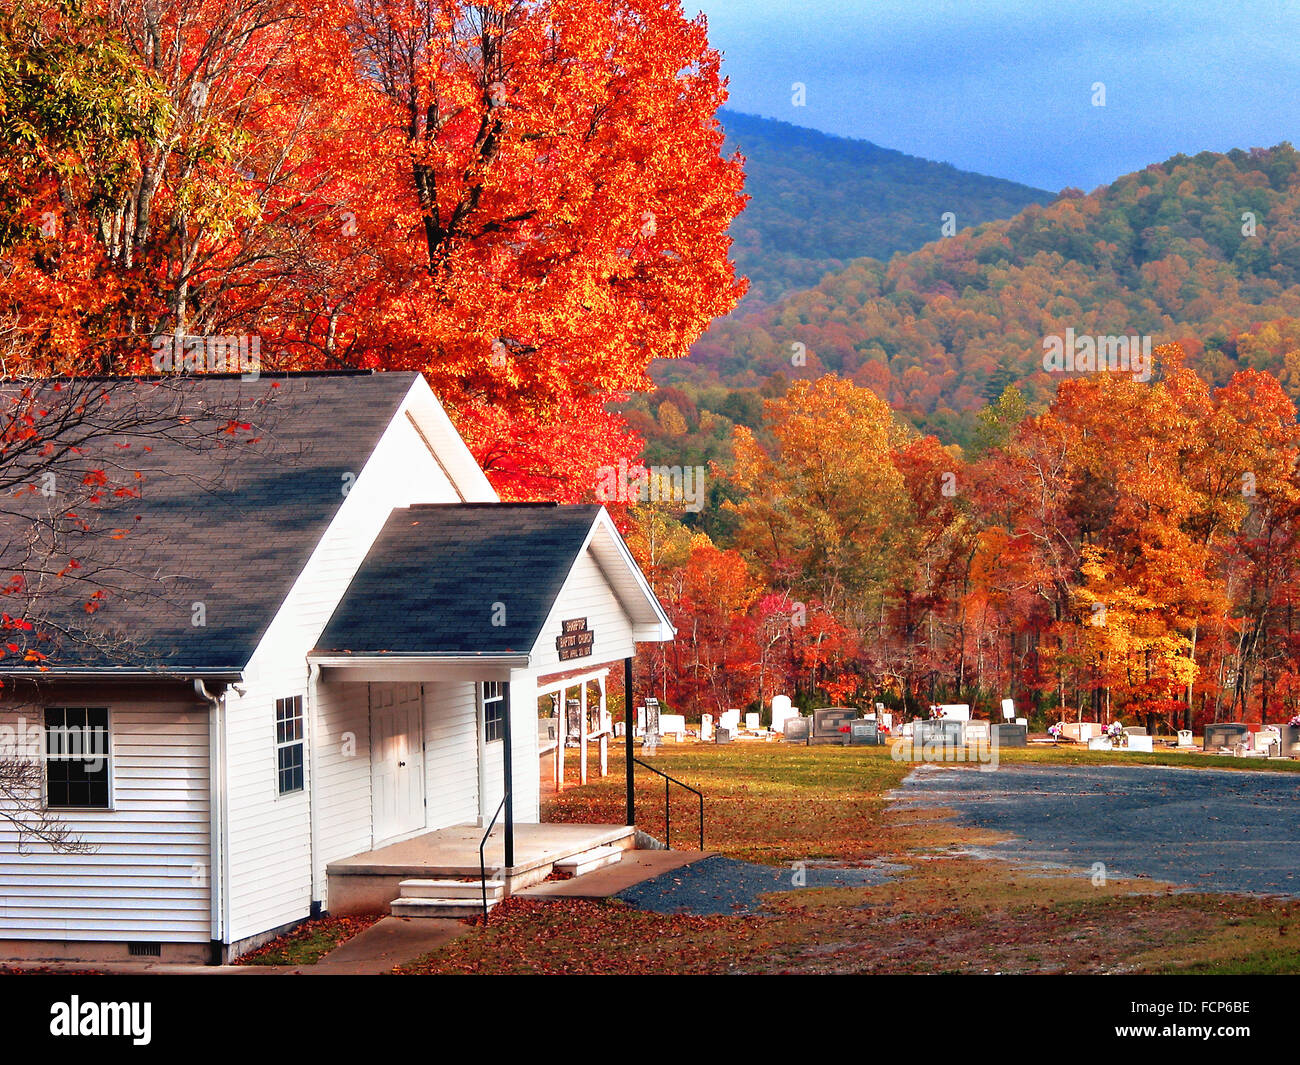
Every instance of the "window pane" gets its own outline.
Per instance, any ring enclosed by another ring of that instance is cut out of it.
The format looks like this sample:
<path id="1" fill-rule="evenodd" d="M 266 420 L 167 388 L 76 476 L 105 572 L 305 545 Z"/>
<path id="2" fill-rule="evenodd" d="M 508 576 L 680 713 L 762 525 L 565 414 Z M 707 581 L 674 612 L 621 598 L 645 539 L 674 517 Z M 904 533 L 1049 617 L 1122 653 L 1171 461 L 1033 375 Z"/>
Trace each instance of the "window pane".
<path id="1" fill-rule="evenodd" d="M 50 807 L 86 807 L 107 808 L 109 804 L 109 741 L 107 708 L 56 708 L 46 708 L 44 714 L 46 727 L 45 744 L 46 803 Z"/>

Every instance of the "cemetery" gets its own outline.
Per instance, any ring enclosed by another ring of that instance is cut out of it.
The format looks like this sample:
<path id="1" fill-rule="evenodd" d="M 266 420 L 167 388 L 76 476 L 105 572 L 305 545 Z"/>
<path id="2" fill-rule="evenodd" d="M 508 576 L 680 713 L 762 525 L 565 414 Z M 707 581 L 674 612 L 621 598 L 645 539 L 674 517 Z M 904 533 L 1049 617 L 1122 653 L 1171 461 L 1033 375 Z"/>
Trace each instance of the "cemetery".
<path id="1" fill-rule="evenodd" d="M 994 720 L 980 719 L 969 704 L 934 704 L 926 717 L 904 718 L 878 702 L 869 711 L 851 706 L 826 706 L 802 712 L 787 694 L 773 696 L 765 714 L 733 708 L 717 714 L 703 713 L 698 725 L 681 714 L 667 713 L 653 696 L 638 706 L 634 739 L 641 742 L 643 753 L 653 754 L 662 745 L 781 743 L 808 746 L 888 746 L 899 741 L 910 741 L 917 747 L 939 745 L 996 748 L 1067 748 L 1121 754 L 1152 754 L 1158 751 L 1189 755 L 1211 755 L 1255 759 L 1300 759 L 1300 718 L 1281 725 L 1229 721 L 1207 724 L 1199 736 L 1189 729 L 1170 731 L 1168 735 L 1150 735 L 1146 726 L 1078 720 L 1054 722 L 1043 733 L 1031 733 L 1029 719 L 1018 711 L 1012 698 L 1003 699 Z M 606 771 L 605 738 L 623 738 L 623 723 L 610 721 L 602 697 L 590 704 L 598 717 L 588 721 L 587 703 L 569 699 L 568 746 L 584 747 L 584 738 L 601 741 L 600 762 L 602 776 Z M 557 782 L 563 779 L 564 753 L 556 751 Z M 580 755 L 579 779 L 586 782 L 586 755 Z M 543 717 L 544 727 L 553 737 L 555 720 Z"/>

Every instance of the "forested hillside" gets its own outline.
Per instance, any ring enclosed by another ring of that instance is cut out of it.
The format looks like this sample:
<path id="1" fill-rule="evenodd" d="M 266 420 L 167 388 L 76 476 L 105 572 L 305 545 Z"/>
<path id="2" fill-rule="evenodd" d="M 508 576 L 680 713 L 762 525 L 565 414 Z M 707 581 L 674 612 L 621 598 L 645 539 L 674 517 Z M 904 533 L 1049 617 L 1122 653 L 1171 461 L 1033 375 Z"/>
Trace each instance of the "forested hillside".
<path id="1" fill-rule="evenodd" d="M 767 303 L 792 291 L 816 285 L 825 274 L 865 255 L 886 260 L 898 251 L 913 251 L 939 235 L 942 216 L 951 211 L 959 228 L 1010 216 L 1031 204 L 1051 202 L 1055 194 L 912 156 L 861 140 L 836 137 L 786 123 L 722 109 L 719 116 L 724 126 L 728 153 L 739 149 L 746 157 L 747 208 L 732 225 L 736 269 L 750 278 L 751 288 L 745 307 Z"/>
<path id="2" fill-rule="evenodd" d="M 1031 407 L 1046 403 L 1060 379 L 1042 372 L 1043 338 L 1072 329 L 1078 334 L 1150 336 L 1154 345 L 1181 340 L 1194 370 L 1219 385 L 1240 365 L 1274 371 L 1293 396 L 1300 394 L 1294 327 L 1284 322 L 1300 310 L 1300 156 L 1288 143 L 1269 149 L 1177 156 L 1086 195 L 1068 192 L 1050 206 L 1031 206 L 1015 217 L 966 230 L 888 262 L 860 260 L 768 309 L 719 321 L 695 346 L 690 360 L 655 374 L 662 382 L 723 385 L 725 389 L 781 389 L 782 381 L 834 372 L 872 389 L 918 425 L 948 441 L 971 443 L 977 411 L 1012 381 L 1020 382 Z"/>

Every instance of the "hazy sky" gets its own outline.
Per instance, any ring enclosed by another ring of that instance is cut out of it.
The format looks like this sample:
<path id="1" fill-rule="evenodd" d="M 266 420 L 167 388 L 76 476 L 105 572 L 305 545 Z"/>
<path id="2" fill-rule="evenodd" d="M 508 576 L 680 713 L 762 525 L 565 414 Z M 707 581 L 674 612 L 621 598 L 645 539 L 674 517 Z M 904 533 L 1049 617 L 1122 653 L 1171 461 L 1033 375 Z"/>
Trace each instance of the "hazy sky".
<path id="1" fill-rule="evenodd" d="M 1161 2 L 1098 0 L 683 0 L 689 14 L 702 9 L 708 17 L 712 44 L 724 54 L 733 108 L 839 134 L 1055 191 L 1070 184 L 1087 190 L 1175 154 L 1300 142 L 1300 2 L 1265 0 L 1165 0 Z M 806 106 L 792 105 L 792 84 L 806 85 Z M 1093 106 L 1093 84 L 1105 86 L 1105 106 Z"/>

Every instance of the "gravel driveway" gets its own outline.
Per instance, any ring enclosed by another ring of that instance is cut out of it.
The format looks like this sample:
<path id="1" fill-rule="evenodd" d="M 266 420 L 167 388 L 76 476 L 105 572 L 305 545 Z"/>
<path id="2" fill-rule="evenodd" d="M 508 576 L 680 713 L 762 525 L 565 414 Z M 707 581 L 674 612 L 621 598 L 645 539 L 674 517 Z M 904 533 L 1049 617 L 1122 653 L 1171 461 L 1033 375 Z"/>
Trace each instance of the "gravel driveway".
<path id="1" fill-rule="evenodd" d="M 993 855 L 1024 861 L 1065 865 L 1089 875 L 1096 863 L 1104 863 L 1108 876 L 1144 876 L 1202 890 L 1300 895 L 1300 773 L 1228 771 L 1140 766 L 1045 766 L 1003 765 L 994 773 L 959 767 L 922 765 L 893 794 L 895 811 L 913 806 L 951 806 L 960 823 L 1012 834 L 1017 838 L 987 848 Z"/>

